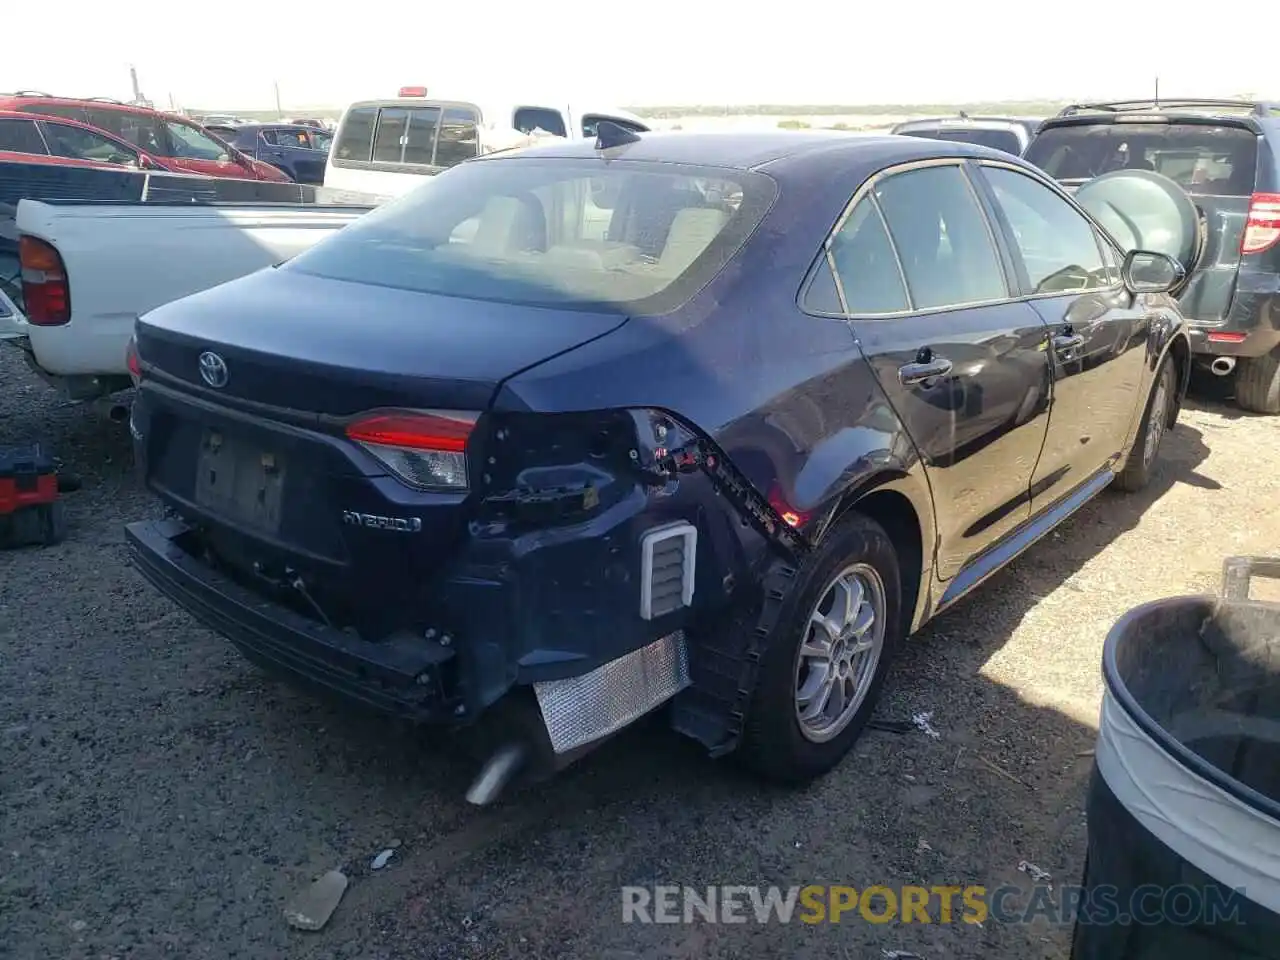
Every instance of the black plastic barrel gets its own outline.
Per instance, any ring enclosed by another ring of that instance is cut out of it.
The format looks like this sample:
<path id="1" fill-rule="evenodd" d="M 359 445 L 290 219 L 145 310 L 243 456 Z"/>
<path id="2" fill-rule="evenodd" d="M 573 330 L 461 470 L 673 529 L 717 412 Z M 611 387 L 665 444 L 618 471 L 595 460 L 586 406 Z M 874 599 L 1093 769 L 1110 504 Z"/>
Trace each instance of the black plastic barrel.
<path id="1" fill-rule="evenodd" d="M 1223 597 L 1184 597 L 1153 602 L 1132 610 L 1117 623 L 1106 640 L 1103 667 L 1105 689 L 1088 804 L 1088 855 L 1073 941 L 1072 960 L 1280 960 L 1280 605 L 1248 600 L 1251 576 L 1280 577 L 1280 560 L 1232 557 L 1225 564 Z"/>

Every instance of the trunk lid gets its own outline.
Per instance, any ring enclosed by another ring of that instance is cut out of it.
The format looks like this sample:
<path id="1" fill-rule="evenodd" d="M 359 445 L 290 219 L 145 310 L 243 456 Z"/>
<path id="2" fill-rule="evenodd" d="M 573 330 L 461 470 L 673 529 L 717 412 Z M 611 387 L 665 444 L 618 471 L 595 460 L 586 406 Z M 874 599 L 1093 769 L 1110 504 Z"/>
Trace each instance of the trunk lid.
<path id="1" fill-rule="evenodd" d="M 554 309 L 458 298 L 323 278 L 297 272 L 269 269 L 155 309 L 138 321 L 138 350 L 144 361 L 167 378 L 213 394 L 200 372 L 200 355 L 212 350 L 226 363 L 227 381 L 215 397 L 313 414 L 342 417 L 379 407 L 402 406 L 480 411 L 486 409 L 499 383 L 518 372 L 614 330 L 626 321 L 620 314 Z"/>
<path id="2" fill-rule="evenodd" d="M 297 272 L 268 270 L 159 308 L 138 321 L 136 336 L 144 372 L 133 414 L 139 457 L 149 487 L 197 528 L 206 559 L 236 579 L 312 618 L 352 627 L 369 640 L 427 620 L 431 583 L 465 541 L 472 502 L 465 484 L 450 488 L 416 488 L 400 479 L 395 462 L 344 436 L 344 425 L 356 414 L 387 407 L 483 413 L 503 379 L 622 326 L 624 316 L 474 301 L 319 278 Z M 470 479 L 481 472 L 482 423 L 460 456 Z M 219 388 L 202 379 L 200 357 L 216 352 L 227 377 Z"/>

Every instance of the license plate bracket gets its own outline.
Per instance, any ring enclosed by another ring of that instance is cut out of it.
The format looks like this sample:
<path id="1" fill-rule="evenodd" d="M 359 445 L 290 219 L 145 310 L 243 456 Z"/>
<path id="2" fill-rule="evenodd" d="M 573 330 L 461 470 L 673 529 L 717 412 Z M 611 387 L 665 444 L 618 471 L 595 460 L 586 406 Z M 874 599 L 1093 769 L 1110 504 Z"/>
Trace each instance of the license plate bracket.
<path id="1" fill-rule="evenodd" d="M 283 459 L 276 453 L 214 429 L 204 430 L 201 439 L 194 490 L 197 504 L 226 519 L 269 533 L 275 533 L 280 529 L 285 471 Z"/>

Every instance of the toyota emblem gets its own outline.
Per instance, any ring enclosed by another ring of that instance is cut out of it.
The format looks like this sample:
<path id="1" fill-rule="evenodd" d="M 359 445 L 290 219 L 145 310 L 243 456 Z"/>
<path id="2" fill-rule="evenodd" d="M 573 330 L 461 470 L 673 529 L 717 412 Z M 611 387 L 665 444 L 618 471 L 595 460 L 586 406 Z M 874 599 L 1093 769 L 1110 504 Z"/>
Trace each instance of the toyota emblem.
<path id="1" fill-rule="evenodd" d="M 201 377 L 209 386 L 218 389 L 224 387 L 228 381 L 228 368 L 222 357 L 212 351 L 205 351 L 199 356 L 198 363 Z"/>

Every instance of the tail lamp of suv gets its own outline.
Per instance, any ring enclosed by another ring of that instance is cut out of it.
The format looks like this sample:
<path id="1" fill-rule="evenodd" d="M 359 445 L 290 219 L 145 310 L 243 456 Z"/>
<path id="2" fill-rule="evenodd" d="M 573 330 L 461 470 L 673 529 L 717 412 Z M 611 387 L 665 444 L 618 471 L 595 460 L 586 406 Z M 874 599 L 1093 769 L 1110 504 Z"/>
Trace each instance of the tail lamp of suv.
<path id="1" fill-rule="evenodd" d="M 425 491 L 462 492 L 468 489 L 466 446 L 477 419 L 477 413 L 437 410 L 384 410 L 365 414 L 346 426 L 345 434 L 375 458 L 402 483 L 414 489 Z"/>
<path id="2" fill-rule="evenodd" d="M 136 388 L 141 382 L 142 374 L 141 363 L 137 348 L 136 336 L 131 336 L 126 346 L 126 358 L 127 368 L 132 381 Z"/>
<path id="3" fill-rule="evenodd" d="M 1262 253 L 1274 247 L 1280 240 L 1280 194 L 1270 193 L 1254 193 L 1251 198 L 1245 229 L 1242 237 L 1241 248 L 1242 255 Z"/>
<path id="4" fill-rule="evenodd" d="M 25 314 L 31 324 L 39 326 L 56 326 L 68 323 L 71 316 L 69 285 L 64 263 L 58 251 L 48 242 L 24 234 L 19 241 L 19 259 L 21 270 Z"/>

